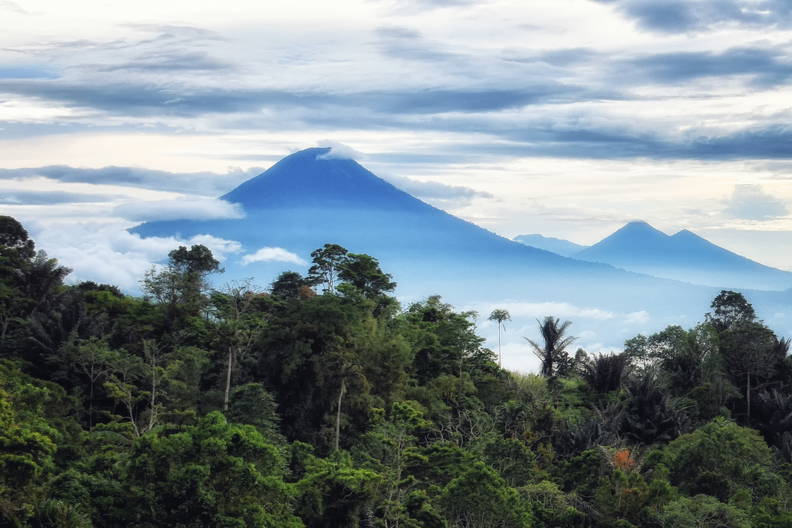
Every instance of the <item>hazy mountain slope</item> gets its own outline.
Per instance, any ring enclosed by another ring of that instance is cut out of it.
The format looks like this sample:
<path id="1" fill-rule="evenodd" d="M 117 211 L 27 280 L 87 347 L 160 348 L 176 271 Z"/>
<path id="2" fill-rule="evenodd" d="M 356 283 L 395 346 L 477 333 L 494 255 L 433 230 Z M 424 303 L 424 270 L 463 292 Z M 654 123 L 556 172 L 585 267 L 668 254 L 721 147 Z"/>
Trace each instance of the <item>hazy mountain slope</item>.
<path id="1" fill-rule="evenodd" d="M 782 290 L 792 287 L 792 273 L 769 267 L 722 248 L 687 230 L 680 231 L 671 237 L 644 222 L 631 222 L 596 244 L 573 255 L 579 259 L 610 264 L 628 270 L 671 279 L 712 286 L 769 290 Z"/>
<path id="2" fill-rule="evenodd" d="M 352 251 L 377 256 L 384 270 L 392 274 L 399 284 L 397 294 L 406 302 L 438 293 L 455 305 L 487 312 L 497 305 L 511 309 L 514 328 L 525 328 L 529 333 L 536 317 L 552 314 L 576 320 L 576 331 L 587 335 L 581 345 L 620 346 L 624 339 L 674 323 L 701 320 L 717 290 L 624 271 L 605 264 L 572 259 L 512 241 L 435 208 L 385 182 L 352 160 L 327 157 L 329 149 L 308 149 L 290 155 L 260 175 L 244 183 L 222 197 L 243 206 L 247 215 L 240 219 L 195 221 L 191 220 L 149 222 L 132 229 L 143 236 L 179 236 L 185 238 L 205 234 L 240 242 L 242 250 L 223 261 L 226 273 L 217 279 L 220 283 L 252 276 L 257 285 L 266 286 L 283 270 L 307 271 L 307 264 L 265 261 L 244 264 L 244 258 L 265 247 L 283 248 L 308 262 L 310 252 L 328 242 L 338 243 Z M 789 295 L 772 293 L 754 301 L 778 311 L 777 306 L 788 302 Z"/>
<path id="3" fill-rule="evenodd" d="M 588 246 L 577 244 L 567 240 L 553 237 L 546 237 L 540 234 L 522 234 L 514 237 L 514 241 L 521 243 L 525 245 L 552 252 L 560 255 L 569 257 L 574 255 L 587 248 Z"/>
<path id="4" fill-rule="evenodd" d="M 386 269 L 395 273 L 403 283 L 410 277 L 421 277 L 446 283 L 478 277 L 481 284 L 493 279 L 502 282 L 504 274 L 512 276 L 512 281 L 535 278 L 537 273 L 621 276 L 625 274 L 606 266 L 573 260 L 509 240 L 426 204 L 377 177 L 354 161 L 326 157 L 330 149 L 307 149 L 288 156 L 260 175 L 244 183 L 221 198 L 241 204 L 247 213 L 244 219 L 195 221 L 189 220 L 150 222 L 133 229 L 143 236 L 192 236 L 205 233 L 241 242 L 247 254 L 264 247 L 282 247 L 308 260 L 310 251 L 327 242 L 339 243 L 353 251 L 369 253 L 379 258 Z M 264 275 L 284 265 L 260 263 L 243 266 L 231 261 L 225 265 L 230 275 L 249 274 Z M 479 286 L 469 283 L 470 292 Z"/>

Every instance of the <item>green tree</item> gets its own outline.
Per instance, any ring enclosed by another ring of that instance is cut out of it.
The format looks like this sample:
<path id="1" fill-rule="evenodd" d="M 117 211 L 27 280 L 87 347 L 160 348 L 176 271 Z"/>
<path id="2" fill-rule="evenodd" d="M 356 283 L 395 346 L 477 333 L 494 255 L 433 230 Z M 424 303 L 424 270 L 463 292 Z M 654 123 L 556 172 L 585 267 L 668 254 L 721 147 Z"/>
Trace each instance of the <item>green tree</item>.
<path id="1" fill-rule="evenodd" d="M 311 252 L 312 264 L 308 272 L 307 282 L 314 286 L 323 285 L 323 291 L 327 293 L 334 294 L 336 290 L 338 276 L 344 263 L 347 261 L 348 250 L 337 244 L 326 244 L 322 247 Z"/>
<path id="2" fill-rule="evenodd" d="M 665 506 L 656 518 L 663 528 L 752 528 L 752 523 L 746 513 L 730 505 L 722 503 L 713 497 L 705 495 L 697 495 L 693 497 L 681 497 Z"/>
<path id="3" fill-rule="evenodd" d="M 723 289 L 713 301 L 711 305 L 712 312 L 706 315 L 707 320 L 720 332 L 741 324 L 754 322 L 757 318 L 753 307 L 741 293 Z"/>
<path id="4" fill-rule="evenodd" d="M 363 254 L 350 254 L 345 255 L 344 261 L 340 265 L 337 278 L 352 286 L 366 297 L 371 299 L 375 299 L 380 297 L 386 293 L 393 291 L 396 287 L 396 283 L 391 280 L 392 276 L 382 271 L 377 260 L 373 257 Z"/>
<path id="5" fill-rule="evenodd" d="M 284 481 L 285 461 L 279 449 L 267 441 L 253 426 L 229 424 L 221 413 L 213 411 L 193 426 L 158 428 L 137 439 L 130 457 L 125 485 L 133 502 L 130 506 L 130 519 L 133 525 L 157 527 L 186 527 L 219 526 L 297 528 L 303 525 L 293 513 L 290 487 Z"/>
<path id="6" fill-rule="evenodd" d="M 601 354 L 594 356 L 582 365 L 582 377 L 593 391 L 602 394 L 621 389 L 623 383 L 628 373 L 630 365 L 629 357 L 625 354 Z"/>
<path id="7" fill-rule="evenodd" d="M 324 459 L 308 454 L 305 461 L 305 473 L 297 484 L 298 495 L 297 511 L 302 519 L 309 528 L 340 528 L 365 526 L 362 521 L 369 516 L 381 477 L 374 471 L 355 466 L 349 454 L 344 451 L 336 451 Z"/>
<path id="8" fill-rule="evenodd" d="M 364 435 L 355 450 L 360 458 L 364 459 L 364 465 L 371 468 L 381 475 L 381 487 L 378 516 L 386 526 L 397 526 L 408 519 L 407 504 L 409 494 L 417 485 L 415 479 L 405 478 L 410 457 L 415 453 L 418 442 L 417 435 L 428 429 L 431 425 L 424 417 L 423 411 L 415 401 L 397 401 L 392 404 L 387 413 L 377 419 L 371 431 Z"/>
<path id="9" fill-rule="evenodd" d="M 189 250 L 184 246 L 180 246 L 169 253 L 169 260 L 165 267 L 160 270 L 153 268 L 147 272 L 143 280 L 143 288 L 145 293 L 153 298 L 166 309 L 169 321 L 175 321 L 188 317 L 198 315 L 207 304 L 206 293 L 208 287 L 207 278 L 209 274 L 220 271 L 219 263 L 208 248 L 202 245 L 193 245 Z"/>
<path id="10" fill-rule="evenodd" d="M 773 453 L 757 431 L 743 427 L 720 417 L 690 433 L 683 435 L 670 443 L 664 450 L 664 462 L 670 471 L 671 482 L 685 492 L 691 494 L 709 494 L 725 502 L 738 496 L 744 490 L 749 490 L 750 496 L 757 501 L 765 497 L 771 497 L 786 493 L 787 487 L 781 478 L 773 472 Z"/>
<path id="11" fill-rule="evenodd" d="M 280 274 L 271 286 L 270 291 L 273 298 L 281 300 L 294 300 L 299 298 L 309 286 L 309 281 L 297 272 L 287 271 Z"/>
<path id="12" fill-rule="evenodd" d="M 277 412 L 277 405 L 272 395 L 259 383 L 247 383 L 234 388 L 231 394 L 230 404 L 227 414 L 230 420 L 236 423 L 253 425 L 268 439 L 283 442 L 279 431 L 280 418 Z"/>
<path id="13" fill-rule="evenodd" d="M 0 525 L 11 526 L 24 526 L 25 521 L 33 515 L 36 504 L 46 496 L 46 485 L 54 470 L 54 456 L 62 436 L 46 418 L 45 409 L 58 395 L 55 387 L 47 385 L 24 374 L 12 363 L 0 360 Z"/>
<path id="14" fill-rule="evenodd" d="M 746 421 L 750 425 L 752 406 L 752 395 L 757 389 L 757 382 L 767 381 L 773 376 L 779 363 L 783 359 L 777 356 L 777 339 L 774 333 L 762 324 L 754 322 L 740 322 L 730 326 L 720 334 L 720 351 L 733 381 L 736 386 L 742 388 L 745 398 Z"/>
<path id="15" fill-rule="evenodd" d="M 228 410 L 234 368 L 238 361 L 249 353 L 265 326 L 264 312 L 259 305 L 263 298 L 261 294 L 253 289 L 249 281 L 230 284 L 223 291 L 214 291 L 211 297 L 211 304 L 213 308 L 213 314 L 218 323 L 217 331 L 222 335 L 221 339 L 225 344 L 227 351 L 223 406 L 224 411 Z"/>
<path id="16" fill-rule="evenodd" d="M 547 316 L 541 321 L 537 321 L 542 341 L 541 345 L 531 339 L 525 338 L 531 346 L 534 354 L 541 362 L 540 372 L 543 376 L 551 378 L 564 373 L 569 369 L 571 362 L 567 349 L 577 338 L 565 334 L 572 323 L 568 321 L 561 323 L 560 319 Z"/>
<path id="17" fill-rule="evenodd" d="M 446 516 L 454 527 L 499 528 L 527 528 L 532 526 L 532 517 L 529 506 L 514 488 L 509 487 L 503 479 L 491 468 L 482 462 L 476 462 L 461 475 L 450 482 L 443 491 L 440 500 Z"/>

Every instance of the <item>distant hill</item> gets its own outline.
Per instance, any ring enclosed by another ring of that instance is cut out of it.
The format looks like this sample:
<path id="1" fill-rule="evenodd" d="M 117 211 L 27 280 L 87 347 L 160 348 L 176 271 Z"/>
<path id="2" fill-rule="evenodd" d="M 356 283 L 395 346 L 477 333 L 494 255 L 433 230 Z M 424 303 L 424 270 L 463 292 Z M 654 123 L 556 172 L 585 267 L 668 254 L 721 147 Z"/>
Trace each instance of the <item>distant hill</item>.
<path id="1" fill-rule="evenodd" d="M 567 240 L 551 237 L 546 237 L 540 234 L 524 234 L 516 236 L 513 240 L 522 244 L 555 253 L 567 257 L 572 256 L 587 248 L 588 246 L 577 244 Z"/>
<path id="2" fill-rule="evenodd" d="M 718 246 L 686 229 L 670 236 L 641 221 L 629 223 L 598 243 L 575 254 L 575 258 L 595 262 L 605 263 L 631 271 L 703 285 L 768 290 L 783 290 L 792 287 L 792 273 L 766 266 Z"/>

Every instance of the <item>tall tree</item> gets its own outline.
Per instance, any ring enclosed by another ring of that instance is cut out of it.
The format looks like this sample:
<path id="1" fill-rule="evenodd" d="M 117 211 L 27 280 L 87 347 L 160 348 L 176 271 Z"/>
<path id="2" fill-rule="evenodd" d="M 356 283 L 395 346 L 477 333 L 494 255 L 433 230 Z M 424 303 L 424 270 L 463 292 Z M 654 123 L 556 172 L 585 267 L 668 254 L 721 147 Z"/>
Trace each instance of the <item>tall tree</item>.
<path id="1" fill-rule="evenodd" d="M 312 265 L 309 269 L 308 276 L 308 282 L 314 286 L 323 285 L 323 291 L 331 294 L 335 293 L 338 277 L 341 267 L 346 260 L 348 254 L 348 250 L 337 244 L 326 244 L 321 248 L 317 249 L 311 253 L 312 261 Z"/>
<path id="2" fill-rule="evenodd" d="M 731 326 L 720 335 L 720 350 L 733 381 L 739 387 L 744 387 L 747 423 L 751 424 L 752 396 L 755 391 L 762 388 L 756 385 L 757 382 L 771 378 L 777 366 L 779 358 L 776 353 L 778 340 L 772 331 L 762 324 L 755 322 L 740 322 Z"/>
<path id="3" fill-rule="evenodd" d="M 395 282 L 391 280 L 392 276 L 382 271 L 376 258 L 364 254 L 347 254 L 344 260 L 340 265 L 337 278 L 353 286 L 365 296 L 369 298 L 376 298 L 394 290 L 396 286 Z"/>
<path id="4" fill-rule="evenodd" d="M 706 319 L 720 332 L 727 330 L 732 327 L 739 324 L 752 322 L 756 320 L 756 315 L 753 307 L 741 293 L 723 289 L 713 301 L 711 305 L 712 311 L 706 315 Z"/>
<path id="5" fill-rule="evenodd" d="M 228 410 L 234 367 L 240 358 L 248 352 L 262 331 L 265 323 L 262 311 L 257 309 L 257 301 L 262 299 L 261 294 L 254 290 L 249 280 L 245 282 L 229 284 L 223 292 L 215 291 L 211 297 L 211 302 L 227 347 L 227 356 L 223 408 L 224 412 Z"/>
<path id="6" fill-rule="evenodd" d="M 497 322 L 498 330 L 498 360 L 499 366 L 502 366 L 501 339 L 501 330 L 506 328 L 505 327 L 504 323 L 511 320 L 510 314 L 507 310 L 503 309 L 496 309 L 491 312 L 488 318 L 488 320 Z"/>
<path id="7" fill-rule="evenodd" d="M 153 268 L 147 272 L 143 280 L 144 292 L 149 295 L 166 308 L 170 320 L 173 321 L 181 317 L 198 315 L 206 305 L 206 292 L 208 288 L 207 278 L 209 274 L 222 271 L 218 262 L 207 247 L 200 245 L 193 245 L 189 250 L 184 246 L 180 246 L 169 253 L 169 260 L 164 269 L 158 270 Z"/>
<path id="8" fill-rule="evenodd" d="M 555 318 L 547 315 L 542 321 L 537 320 L 539 331 L 543 341 L 541 345 L 529 338 L 525 338 L 531 346 L 533 354 L 541 361 L 541 375 L 548 377 L 553 377 L 567 369 L 571 364 L 571 359 L 566 349 L 577 339 L 565 334 L 572 323 L 568 321 L 561 323 L 559 318 Z"/>

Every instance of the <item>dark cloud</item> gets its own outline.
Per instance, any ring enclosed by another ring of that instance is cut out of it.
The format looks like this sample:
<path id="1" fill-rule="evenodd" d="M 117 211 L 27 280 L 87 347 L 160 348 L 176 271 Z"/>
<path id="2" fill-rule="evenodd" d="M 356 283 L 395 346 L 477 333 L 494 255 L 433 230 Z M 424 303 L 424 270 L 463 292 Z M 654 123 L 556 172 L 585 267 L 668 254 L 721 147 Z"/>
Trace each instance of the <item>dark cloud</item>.
<path id="1" fill-rule="evenodd" d="M 166 191 L 198 193 L 208 196 L 216 196 L 226 192 L 242 182 L 262 172 L 261 168 L 254 168 L 247 170 L 232 170 L 225 174 L 208 172 L 180 173 L 131 167 L 78 168 L 66 166 L 47 166 L 36 168 L 0 169 L 0 179 L 17 178 L 23 179 L 27 178 L 44 177 L 63 182 L 129 186 L 133 187 Z M 53 197 L 62 193 L 52 193 Z"/>
<path id="2" fill-rule="evenodd" d="M 202 28 L 187 26 L 140 24 L 127 24 L 122 27 L 144 34 L 139 38 L 128 37 L 110 40 L 90 40 L 86 39 L 42 42 L 9 48 L 3 50 L 33 57 L 40 61 L 50 61 L 67 60 L 73 69 L 101 74 L 120 71 L 150 73 L 173 72 L 180 73 L 192 71 L 203 72 L 236 69 L 231 63 L 213 57 L 205 48 L 225 39 L 216 33 Z"/>
<path id="3" fill-rule="evenodd" d="M 555 50 L 548 50 L 539 54 L 538 58 L 543 62 L 553 65 L 566 67 L 586 62 L 600 55 L 599 53 L 587 48 L 564 48 Z"/>
<path id="4" fill-rule="evenodd" d="M 231 70 L 236 69 L 231 63 L 214 58 L 204 51 L 170 51 L 141 55 L 129 61 L 118 64 L 97 67 L 97 71 L 110 72 L 123 70 L 127 71 L 148 72 L 174 72 Z"/>
<path id="5" fill-rule="evenodd" d="M 601 158 L 695 159 L 710 160 L 760 159 L 792 159 L 792 127 L 780 126 L 755 127 L 718 136 L 693 135 L 675 140 L 663 138 L 650 132 L 620 132 L 616 130 L 607 131 L 590 128 L 570 128 L 565 130 L 517 131 L 511 134 L 515 139 L 536 140 L 537 136 L 542 140 L 538 146 L 529 145 L 541 155 L 554 155 L 566 157 Z"/>
<path id="6" fill-rule="evenodd" d="M 677 83 L 705 77 L 720 77 L 740 75 L 750 76 L 756 84 L 769 85 L 786 82 L 792 75 L 792 64 L 779 50 L 756 48 L 734 48 L 719 53 L 709 52 L 680 52 L 649 55 L 629 60 L 618 65 L 621 79 L 642 80 L 649 83 Z"/>
<path id="7" fill-rule="evenodd" d="M 706 30 L 719 25 L 737 25 L 755 27 L 787 27 L 792 25 L 792 2 L 787 0 L 604 0 L 594 0 L 599 2 L 612 5 L 621 12 L 633 19 L 642 27 L 652 31 L 672 33 Z"/>
<path id="8" fill-rule="evenodd" d="M 343 93 L 300 92 L 266 89 L 234 89 L 218 90 L 200 89 L 170 85 L 122 83 L 107 85 L 59 81 L 15 80 L 0 80 L 0 92 L 55 101 L 69 106 L 91 108 L 122 115 L 163 115 L 192 116 L 217 113 L 256 112 L 268 106 L 282 111 L 286 106 L 297 110 L 321 108 L 344 108 L 348 111 L 358 112 L 362 109 L 380 113 L 427 114 L 449 112 L 477 112 L 502 110 L 540 103 L 580 101 L 591 98 L 592 94 L 580 87 L 549 82 L 527 85 L 518 89 L 503 88 L 461 89 L 437 89 Z"/>
<path id="9" fill-rule="evenodd" d="M 691 157 L 709 159 L 792 159 L 792 126 L 786 125 L 767 125 L 769 126 L 753 127 L 716 137 L 699 137 L 691 141 L 688 149 Z"/>
<path id="10" fill-rule="evenodd" d="M 115 114 L 135 116 L 156 115 L 196 116 L 201 114 L 252 111 L 259 110 L 263 105 L 310 104 L 317 102 L 317 96 L 310 95 L 300 96 L 288 92 L 241 90 L 206 90 L 166 85 L 135 83 L 100 84 L 92 83 L 71 83 L 63 81 L 13 81 L 0 81 L 0 92 L 49 100 L 74 107 L 91 108 Z"/>
<path id="11" fill-rule="evenodd" d="M 743 130 L 718 136 L 691 135 L 676 139 L 669 139 L 650 131 L 634 131 L 628 126 L 609 125 L 607 129 L 592 125 L 562 125 L 551 123 L 535 123 L 522 127 L 499 126 L 484 120 L 464 120 L 456 119 L 434 124 L 432 129 L 465 133 L 485 134 L 494 137 L 492 141 L 487 140 L 434 146 L 435 154 L 442 164 L 446 158 L 460 163 L 478 162 L 495 157 L 550 157 L 596 159 L 692 159 L 722 161 L 745 159 L 768 160 L 792 160 L 792 127 L 781 125 L 747 128 Z M 408 163 L 413 158 L 407 156 Z"/>
<path id="12" fill-rule="evenodd" d="M 59 76 L 49 67 L 37 65 L 26 65 L 12 64 L 10 65 L 0 65 L 0 79 L 54 79 Z"/>

